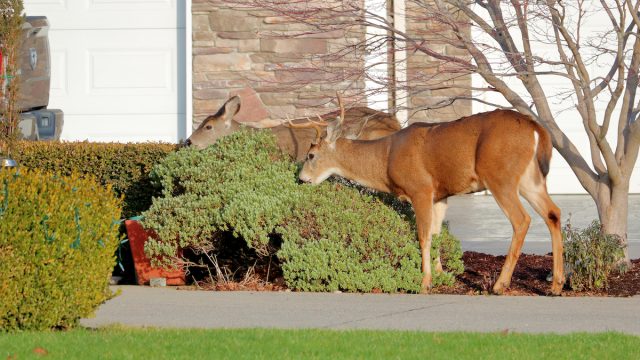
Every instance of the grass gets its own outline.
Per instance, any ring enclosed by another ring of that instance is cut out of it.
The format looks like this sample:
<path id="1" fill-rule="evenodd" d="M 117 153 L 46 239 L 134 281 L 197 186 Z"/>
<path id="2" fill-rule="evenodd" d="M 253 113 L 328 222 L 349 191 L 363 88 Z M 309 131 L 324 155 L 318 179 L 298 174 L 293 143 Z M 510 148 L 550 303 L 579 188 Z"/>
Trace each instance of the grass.
<path id="1" fill-rule="evenodd" d="M 221 330 L 133 329 L 116 327 L 97 330 L 80 329 L 64 332 L 44 332 L 0 333 L 0 359 L 26 359 L 31 358 L 64 359 L 240 359 L 343 359 L 347 358 L 402 359 L 537 359 L 626 359 L 637 358 L 640 345 L 640 337 L 613 333 L 557 335 L 552 334 L 536 335 L 521 334 L 437 333 L 390 331 L 277 330 L 261 329 Z"/>

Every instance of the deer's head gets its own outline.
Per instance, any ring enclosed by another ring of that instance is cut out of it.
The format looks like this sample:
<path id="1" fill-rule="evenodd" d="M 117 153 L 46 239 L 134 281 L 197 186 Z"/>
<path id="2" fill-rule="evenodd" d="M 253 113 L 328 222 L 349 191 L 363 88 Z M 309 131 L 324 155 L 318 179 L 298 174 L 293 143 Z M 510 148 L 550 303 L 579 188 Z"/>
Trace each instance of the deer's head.
<path id="1" fill-rule="evenodd" d="M 226 103 L 220 108 L 216 114 L 207 117 L 192 134 L 186 141 L 186 145 L 195 147 L 201 149 L 213 144 L 220 138 L 228 135 L 238 130 L 240 125 L 233 120 L 233 116 L 240 110 L 240 99 L 237 95 L 224 102 Z"/>
<path id="2" fill-rule="evenodd" d="M 337 121 L 328 124 L 325 137 L 321 139 L 321 129 L 316 128 L 317 134 L 316 139 L 309 150 L 302 169 L 299 175 L 301 181 L 310 183 L 316 185 L 322 182 L 332 175 L 341 175 L 339 159 L 343 156 L 336 148 L 336 142 L 342 135 L 342 126 L 344 122 L 345 114 L 344 108 L 341 97 L 338 95 L 338 100 L 341 110 L 341 114 Z"/>

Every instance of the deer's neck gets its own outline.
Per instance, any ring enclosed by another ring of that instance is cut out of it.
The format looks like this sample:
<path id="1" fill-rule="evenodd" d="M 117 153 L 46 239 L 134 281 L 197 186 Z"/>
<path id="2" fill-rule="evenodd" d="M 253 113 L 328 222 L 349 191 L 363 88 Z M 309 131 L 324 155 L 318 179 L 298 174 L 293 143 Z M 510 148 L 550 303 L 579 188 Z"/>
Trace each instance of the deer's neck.
<path id="1" fill-rule="evenodd" d="M 339 165 L 340 175 L 367 187 L 380 191 L 387 192 L 391 192 L 388 175 L 388 162 L 390 142 L 388 138 L 377 139 L 379 140 L 367 141 L 363 141 L 340 139 L 336 142 L 336 152 L 344 155 L 338 161 Z"/>

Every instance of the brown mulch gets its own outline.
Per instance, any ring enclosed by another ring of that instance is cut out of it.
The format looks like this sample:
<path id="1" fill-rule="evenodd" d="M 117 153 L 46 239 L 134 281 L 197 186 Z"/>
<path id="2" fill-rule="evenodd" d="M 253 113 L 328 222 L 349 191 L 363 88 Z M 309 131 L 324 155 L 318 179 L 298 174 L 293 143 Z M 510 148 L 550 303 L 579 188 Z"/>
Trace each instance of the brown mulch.
<path id="1" fill-rule="evenodd" d="M 489 294 L 495 281 L 498 277 L 506 256 L 495 256 L 476 252 L 468 251 L 462 256 L 465 267 L 464 273 L 458 276 L 456 284 L 451 287 L 442 287 L 435 290 L 436 293 L 447 294 Z M 536 255 L 522 254 L 519 259 L 514 272 L 510 288 L 506 291 L 505 295 L 520 295 L 529 296 L 550 295 L 550 288 L 551 284 L 547 279 L 551 273 L 553 261 L 551 254 L 543 255 Z M 572 291 L 566 283 L 562 296 L 616 296 L 620 297 L 631 296 L 640 294 L 640 259 L 632 260 L 632 266 L 623 274 L 612 274 L 608 279 L 608 288 L 596 291 Z"/>

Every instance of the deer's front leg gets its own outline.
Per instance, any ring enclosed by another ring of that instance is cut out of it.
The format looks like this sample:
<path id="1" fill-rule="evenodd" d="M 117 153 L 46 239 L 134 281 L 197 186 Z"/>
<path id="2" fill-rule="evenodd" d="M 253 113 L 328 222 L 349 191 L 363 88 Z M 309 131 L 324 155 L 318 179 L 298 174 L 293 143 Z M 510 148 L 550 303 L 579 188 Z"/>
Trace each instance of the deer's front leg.
<path id="1" fill-rule="evenodd" d="M 412 200 L 416 217 L 416 222 L 419 242 L 421 250 L 422 262 L 422 271 L 423 275 L 422 284 L 422 293 L 426 293 L 430 290 L 432 282 L 432 276 L 430 260 L 430 254 L 432 238 L 432 229 L 431 225 L 433 214 L 433 202 L 431 194 L 413 199 Z"/>
<path id="2" fill-rule="evenodd" d="M 432 226 L 431 224 L 432 232 L 432 236 L 438 235 L 441 233 L 442 225 L 446 212 L 448 203 L 446 198 L 433 204 L 433 209 Z M 440 248 L 436 249 L 436 255 L 434 267 L 437 273 L 443 273 L 443 268 L 440 255 Z"/>

